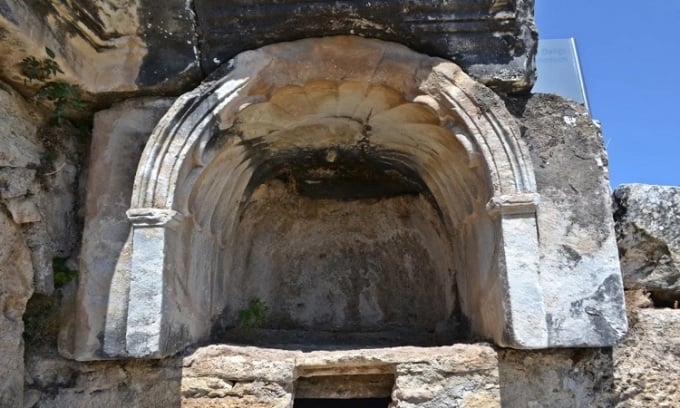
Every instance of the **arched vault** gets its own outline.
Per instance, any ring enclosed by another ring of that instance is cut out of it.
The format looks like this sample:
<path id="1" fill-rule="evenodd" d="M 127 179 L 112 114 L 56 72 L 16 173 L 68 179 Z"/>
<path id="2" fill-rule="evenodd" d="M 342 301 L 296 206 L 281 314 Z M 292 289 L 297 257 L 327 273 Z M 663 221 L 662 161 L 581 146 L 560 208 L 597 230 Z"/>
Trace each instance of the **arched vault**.
<path id="1" fill-rule="evenodd" d="M 494 340 L 499 345 L 526 348 L 549 347 L 543 296 L 539 280 L 539 253 L 536 214 L 539 203 L 533 168 L 513 117 L 506 110 L 502 101 L 492 92 L 470 78 L 451 62 L 419 54 L 401 45 L 354 37 L 332 37 L 277 44 L 240 54 L 200 87 L 180 97 L 157 125 L 139 162 L 128 218 L 133 228 L 127 247 L 131 251 L 130 264 L 116 273 L 112 279 L 128 289 L 109 293 L 109 305 L 125 305 L 125 311 L 107 314 L 103 343 L 107 356 L 158 357 L 171 354 L 206 337 L 234 291 L 230 278 L 239 238 L 238 228 L 244 209 L 259 185 L 273 177 L 281 177 L 293 165 L 303 169 L 298 182 L 322 183 L 327 180 L 315 169 L 339 166 L 351 172 L 352 163 L 364 163 L 395 185 L 426 197 L 439 215 L 455 254 L 453 264 L 460 308 L 474 333 Z"/>

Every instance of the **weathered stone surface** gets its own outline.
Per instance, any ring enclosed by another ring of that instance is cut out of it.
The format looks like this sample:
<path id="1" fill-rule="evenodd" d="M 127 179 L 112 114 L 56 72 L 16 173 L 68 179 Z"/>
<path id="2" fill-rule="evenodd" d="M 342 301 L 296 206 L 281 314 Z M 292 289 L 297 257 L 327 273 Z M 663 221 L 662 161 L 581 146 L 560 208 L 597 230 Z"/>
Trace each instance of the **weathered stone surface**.
<path id="1" fill-rule="evenodd" d="M 116 327 L 105 327 L 105 322 L 100 318 L 106 314 L 108 292 L 120 290 L 120 282 L 112 281 L 113 272 L 117 264 L 123 265 L 127 262 L 123 246 L 129 234 L 130 226 L 125 217 L 125 212 L 129 206 L 132 187 L 130 181 L 134 176 L 136 165 L 152 128 L 172 102 L 169 98 L 132 99 L 96 114 L 94 122 L 87 187 L 88 199 L 85 204 L 85 223 L 80 261 L 79 299 L 89 299 L 87 303 L 80 303 L 79 320 L 68 326 L 70 330 L 78 330 L 79 336 L 72 337 L 73 333 L 62 336 L 61 352 L 69 356 L 74 345 L 68 343 L 76 340 L 81 348 L 98 349 L 104 346 L 100 343 L 105 330 L 116 331 Z M 111 305 L 111 307 L 124 307 L 124 305 Z M 82 336 L 86 331 L 90 336 Z M 118 310 L 109 310 L 111 314 Z"/>
<path id="2" fill-rule="evenodd" d="M 201 55 L 204 71 L 211 72 L 219 65 L 243 51 L 278 42 L 335 35 L 356 35 L 401 43 L 420 52 L 445 58 L 457 63 L 471 76 L 495 89 L 507 92 L 529 89 L 533 83 L 534 59 L 537 38 L 533 18 L 533 1 L 432 1 L 380 0 L 368 2 L 354 0 L 309 2 L 297 0 L 272 1 L 268 0 L 223 2 L 211 0 L 196 0 L 195 4 L 201 39 Z"/>
<path id="3" fill-rule="evenodd" d="M 22 224 L 22 232 L 31 251 L 35 273 L 35 288 L 37 293 L 52 293 L 52 260 L 55 256 L 68 257 L 74 249 L 77 225 L 75 219 L 76 171 L 78 164 L 77 145 L 75 141 L 75 128 L 68 126 L 57 128 L 45 127 L 41 116 L 10 88 L 3 85 L 0 89 L 0 115 L 3 119 L 0 124 L 0 202 L 12 216 L 16 223 Z"/>
<path id="4" fill-rule="evenodd" d="M 18 226 L 0 209 L 0 312 L 0 368 L 0 406 L 22 406 L 24 364 L 23 359 L 23 344 L 22 333 L 24 328 L 22 318 L 28 300 L 33 292 L 33 269 L 30 251 L 26 244 Z"/>
<path id="5" fill-rule="evenodd" d="M 59 408 L 66 407 L 83 408 L 96 406 L 107 407 L 117 407 L 123 405 L 127 407 L 143 408 L 164 406 L 169 407 L 179 407 L 181 399 L 180 390 L 181 362 L 175 358 L 154 363 L 134 362 L 114 362 L 80 363 L 64 359 L 54 354 L 29 354 L 26 361 L 26 391 L 23 404 L 27 408 Z"/>
<path id="6" fill-rule="evenodd" d="M 7 209 L 10 213 L 15 223 L 20 224 L 36 222 L 41 221 L 41 216 L 37 207 L 34 201 L 24 198 L 11 198 L 3 201 Z"/>
<path id="7" fill-rule="evenodd" d="M 394 407 L 488 407 L 499 406 L 498 374 L 496 352 L 487 344 L 427 348 L 401 347 L 386 349 L 345 350 L 305 352 L 222 345 L 214 345 L 200 348 L 183 358 L 174 358 L 150 362 L 130 361 L 108 362 L 73 362 L 52 354 L 31 354 L 27 356 L 25 401 L 27 407 L 56 407 L 117 406 L 122 403 L 132 407 L 172 406 L 193 407 L 247 407 L 292 408 L 294 396 L 305 397 L 305 392 L 320 393 L 323 398 L 332 397 L 340 388 L 346 397 L 357 398 L 367 389 L 357 379 L 392 378 L 379 387 L 382 391 L 380 396 L 393 398 Z M 300 381 L 308 383 L 297 392 Z"/>
<path id="8" fill-rule="evenodd" d="M 351 332 L 376 332 L 399 328 L 401 337 L 395 333 L 391 341 L 404 341 L 400 345 L 419 344 L 417 339 L 432 333 L 438 324 L 444 324 L 458 313 L 453 268 L 453 254 L 442 222 L 435 209 L 424 196 L 411 194 L 392 197 L 382 195 L 380 186 L 373 185 L 368 199 L 334 200 L 330 197 L 308 197 L 296 194 L 284 182 L 271 182 L 259 186 L 241 217 L 230 288 L 226 296 L 228 300 L 223 324 L 233 327 L 237 324 L 239 311 L 247 308 L 249 299 L 256 298 L 270 306 L 263 326 L 267 328 Z M 291 230 L 299 233 L 282 240 Z M 340 196 L 342 187 L 336 187 L 334 193 Z M 323 180 L 314 179 L 317 189 Z"/>
<path id="9" fill-rule="evenodd" d="M 182 382 L 183 406 L 242 406 L 243 398 L 264 407 L 291 407 L 293 395 L 309 398 L 361 398 L 381 390 L 379 397 L 391 396 L 393 407 L 484 407 L 500 406 L 496 352 L 485 344 L 426 348 L 400 347 L 385 349 L 372 349 L 304 352 L 218 345 L 202 348 L 185 358 Z M 364 378 L 368 381 L 392 377 L 390 384 L 364 384 L 351 387 L 356 381 L 351 378 Z M 293 386 L 295 380 L 302 388 L 299 396 L 297 386 Z"/>
<path id="10" fill-rule="evenodd" d="M 651 302 L 641 295 L 641 291 L 632 291 L 629 306 L 629 319 L 631 323 L 631 329 L 621 343 L 614 348 L 614 382 L 613 399 L 616 407 L 659 407 L 670 408 L 680 405 L 680 309 L 659 309 L 649 308 Z M 661 208 L 665 205 L 657 203 Z"/>
<path id="11" fill-rule="evenodd" d="M 624 282 L 627 289 L 644 289 L 651 292 L 658 301 L 672 305 L 674 301 L 680 301 L 680 187 L 657 186 L 636 184 L 619 186 L 614 193 L 614 212 L 618 245 Z"/>
<path id="12" fill-rule="evenodd" d="M 600 132 L 584 107 L 557 96 L 537 94 L 527 99 L 510 100 L 506 102 L 510 110 L 517 115 L 523 128 L 523 139 L 528 145 L 534 167 L 538 192 L 541 197 L 538 213 L 538 224 L 541 252 L 541 280 L 551 344 L 563 346 L 595 345 L 614 345 L 624 334 L 627 328 L 620 269 L 617 254 L 607 169 L 607 157 Z"/>
<path id="13" fill-rule="evenodd" d="M 570 349 L 564 350 L 525 351 L 506 350 L 499 352 L 500 395 L 503 407 L 513 408 L 517 407 L 552 408 L 591 407 L 608 408 L 613 406 L 613 365 L 611 349 Z"/>
<path id="14" fill-rule="evenodd" d="M 183 0 L 166 0 L 161 2 L 149 0 L 112 0 L 108 1 L 78 0 L 66 3 L 59 1 L 26 2 L 17 0 L 7 0 L 0 3 L 0 49 L 6 62 L 0 65 L 0 76 L 20 87 L 25 86 L 19 67 L 20 61 L 29 55 L 40 59 L 46 57 L 44 48 L 48 47 L 56 53 L 56 60 L 64 72 L 60 77 L 79 85 L 84 92 L 94 94 L 126 92 L 141 90 L 180 91 L 187 83 L 196 81 L 200 75 L 195 18 L 191 3 Z"/>
<path id="15" fill-rule="evenodd" d="M 177 92 L 243 51 L 279 42 L 325 36 L 352 34 L 403 43 L 421 52 L 454 60 L 475 78 L 502 91 L 520 91 L 529 89 L 534 81 L 534 61 L 537 39 L 533 18 L 533 1 L 466 0 L 446 1 L 317 1 L 312 3 L 298 0 L 276 1 L 267 0 L 226 2 L 211 0 L 113 0 L 35 1 L 5 0 L 0 5 L 0 51 L 7 62 L 0 66 L 0 76 L 19 88 L 26 85 L 19 69 L 20 60 L 28 56 L 45 57 L 44 47 L 54 50 L 64 74 L 59 77 L 78 85 L 87 93 L 97 95 L 149 91 Z"/>

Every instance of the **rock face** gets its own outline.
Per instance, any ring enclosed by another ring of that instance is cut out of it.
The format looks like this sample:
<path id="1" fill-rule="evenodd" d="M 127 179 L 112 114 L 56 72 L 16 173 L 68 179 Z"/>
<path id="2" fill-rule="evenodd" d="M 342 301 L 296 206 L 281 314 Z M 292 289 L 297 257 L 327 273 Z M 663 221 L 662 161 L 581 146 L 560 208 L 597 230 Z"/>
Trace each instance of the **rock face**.
<path id="1" fill-rule="evenodd" d="M 66 3 L 58 1 L 27 2 L 15 0 L 7 0 L 0 4 L 0 49 L 8 62 L 0 67 L 0 76 L 22 88 L 23 82 L 18 65 L 23 58 L 30 56 L 40 59 L 45 57 L 45 46 L 51 49 L 57 54 L 57 61 L 64 71 L 63 78 L 80 86 L 87 94 L 128 92 L 140 90 L 175 91 L 182 88 L 188 82 L 196 82 L 200 74 L 194 13 L 189 3 L 182 0 L 168 0 L 160 2 L 137 0 L 115 0 L 103 2 L 90 0 L 79 0 Z"/>
<path id="2" fill-rule="evenodd" d="M 19 228 L 4 212 L 0 212 L 0 309 L 4 312 L 0 316 L 0 362 L 3 368 L 0 372 L 0 406 L 21 406 L 21 400 L 23 393 L 23 323 L 22 319 L 27 301 L 33 292 L 33 269 L 31 259 L 31 253 L 24 240 Z"/>
<path id="3" fill-rule="evenodd" d="M 305 38 L 350 34 L 400 42 L 422 52 L 454 60 L 471 75 L 501 91 L 510 92 L 528 90 L 534 82 L 534 59 L 537 43 L 532 1 L 470 0 L 442 1 L 322 1 L 310 2 L 289 0 L 283 1 L 260 0 L 256 1 L 174 0 L 121 0 L 99 1 L 91 0 L 26 2 L 18 0 L 7 0 L 0 3 L 0 51 L 8 63 L 0 65 L 0 77 L 20 88 L 24 86 L 18 63 L 27 56 L 45 57 L 45 46 L 55 51 L 65 79 L 79 85 L 89 95 L 155 91 L 178 93 L 241 52 L 274 43 Z"/>
<path id="4" fill-rule="evenodd" d="M 503 407 L 512 408 L 530 407 L 551 408 L 589 407 L 608 408 L 614 407 L 612 394 L 613 382 L 613 365 L 611 349 L 573 349 L 559 350 L 555 349 L 547 351 L 535 351 L 531 352 L 511 350 L 499 350 L 499 369 L 501 401 Z"/>
<path id="5" fill-rule="evenodd" d="M 615 378 L 614 399 L 617 407 L 674 407 L 680 405 L 680 309 L 631 308 L 630 312 L 631 327 L 630 331 L 621 344 L 614 349 Z"/>
<path id="6" fill-rule="evenodd" d="M 51 294 L 54 289 L 53 258 L 69 258 L 76 247 L 77 226 L 75 205 L 76 201 L 76 174 L 78 159 L 74 137 L 75 129 L 67 127 L 60 129 L 45 127 L 41 116 L 23 101 L 21 97 L 0 82 L 0 194 L 0 308 L 3 312 L 0 318 L 0 360 L 4 368 L 0 374 L 0 406 L 21 406 L 23 379 L 23 316 L 27 302 L 33 293 Z"/>
<path id="7" fill-rule="evenodd" d="M 614 193 L 614 215 L 618 225 L 616 229 L 625 289 L 642 289 L 651 292 L 656 302 L 670 306 L 675 302 L 680 302 L 680 187 L 670 187 L 633 184 L 620 186 Z"/>

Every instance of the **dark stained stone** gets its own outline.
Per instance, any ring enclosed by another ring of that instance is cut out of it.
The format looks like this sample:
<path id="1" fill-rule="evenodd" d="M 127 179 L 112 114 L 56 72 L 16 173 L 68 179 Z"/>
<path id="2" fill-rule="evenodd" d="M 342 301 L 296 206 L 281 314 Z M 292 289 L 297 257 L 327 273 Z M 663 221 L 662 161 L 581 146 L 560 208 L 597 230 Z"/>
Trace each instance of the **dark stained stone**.
<path id="1" fill-rule="evenodd" d="M 472 1 L 422 1 L 392 0 L 360 1 L 240 0 L 228 2 L 209 0 L 196 0 L 195 5 L 199 29 L 202 67 L 207 74 L 240 52 L 279 42 L 315 37 L 351 34 L 402 43 L 420 52 L 449 59 L 461 66 L 468 74 L 501 92 L 515 92 L 529 89 L 533 83 L 536 33 L 533 23 L 533 1 L 476 0 Z"/>

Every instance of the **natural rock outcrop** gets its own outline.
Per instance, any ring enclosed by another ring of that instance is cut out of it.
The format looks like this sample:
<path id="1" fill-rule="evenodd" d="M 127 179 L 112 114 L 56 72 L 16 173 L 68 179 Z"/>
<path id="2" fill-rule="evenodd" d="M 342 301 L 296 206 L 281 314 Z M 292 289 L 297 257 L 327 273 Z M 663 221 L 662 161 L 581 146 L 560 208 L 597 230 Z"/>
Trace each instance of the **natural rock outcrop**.
<path id="1" fill-rule="evenodd" d="M 533 20 L 533 1 L 484 0 L 480 1 L 366 1 L 350 0 L 340 1 L 259 0 L 255 1 L 177 0 L 108 0 L 36 1 L 6 0 L 0 3 L 0 52 L 6 62 L 0 65 L 0 78 L 25 90 L 25 84 L 19 68 L 20 61 L 29 55 L 39 59 L 45 56 L 45 47 L 51 48 L 64 72 L 60 78 L 78 85 L 93 98 L 132 94 L 137 92 L 180 93 L 240 52 L 279 42 L 315 37 L 352 34 L 403 43 L 419 51 L 453 60 L 478 80 L 504 92 L 525 91 L 533 84 L 537 35 Z"/>
<path id="2" fill-rule="evenodd" d="M 621 185 L 614 193 L 614 215 L 617 222 L 616 230 L 622 270 L 626 289 L 643 289 L 650 292 L 656 302 L 677 308 L 680 301 L 680 187 L 660 186 L 636 184 Z"/>
<path id="3" fill-rule="evenodd" d="M 40 59 L 45 56 L 44 48 L 48 47 L 55 52 L 57 61 L 64 72 L 62 78 L 79 85 L 88 94 L 127 93 L 141 90 L 161 92 L 176 92 L 188 82 L 194 82 L 201 75 L 198 62 L 197 33 L 195 25 L 195 16 L 190 2 L 179 0 L 152 1 L 148 0 L 111 0 L 107 1 L 79 0 L 65 2 L 53 0 L 39 1 L 6 0 L 0 3 L 0 51 L 5 62 L 0 65 L 0 77 L 23 89 L 24 81 L 19 68 L 19 62 L 28 55 Z"/>
<path id="4" fill-rule="evenodd" d="M 23 98 L 9 88 L 0 88 L 0 138 L 0 202 L 15 223 L 21 225 L 23 236 L 32 252 L 31 256 L 36 274 L 35 278 L 36 292 L 49 294 L 53 291 L 52 261 L 54 257 L 69 257 L 74 250 L 76 238 L 79 234 L 75 213 L 78 158 L 76 136 L 77 130 L 70 126 L 58 128 L 48 126 L 39 113 L 24 102 Z"/>
<path id="5" fill-rule="evenodd" d="M 77 153 L 73 135 L 74 129 L 67 127 L 59 129 L 45 127 L 42 117 L 17 94 L 4 84 L 0 83 L 0 171 L 0 311 L 0 363 L 3 368 L 0 372 L 0 406 L 21 406 L 23 382 L 23 346 L 22 333 L 24 329 L 22 318 L 28 301 L 34 291 L 48 295 L 54 290 L 53 267 L 53 257 L 68 258 L 73 252 L 78 228 L 75 219 Z"/>
<path id="6" fill-rule="evenodd" d="M 4 211 L 0 210 L 0 309 L 2 313 L 0 317 L 0 380 L 0 406 L 21 406 L 21 400 L 23 393 L 23 341 L 22 337 L 23 327 L 22 317 L 24 313 L 26 304 L 33 291 L 33 269 L 31 261 L 31 253 L 25 242 L 18 226 L 6 215 Z"/>

